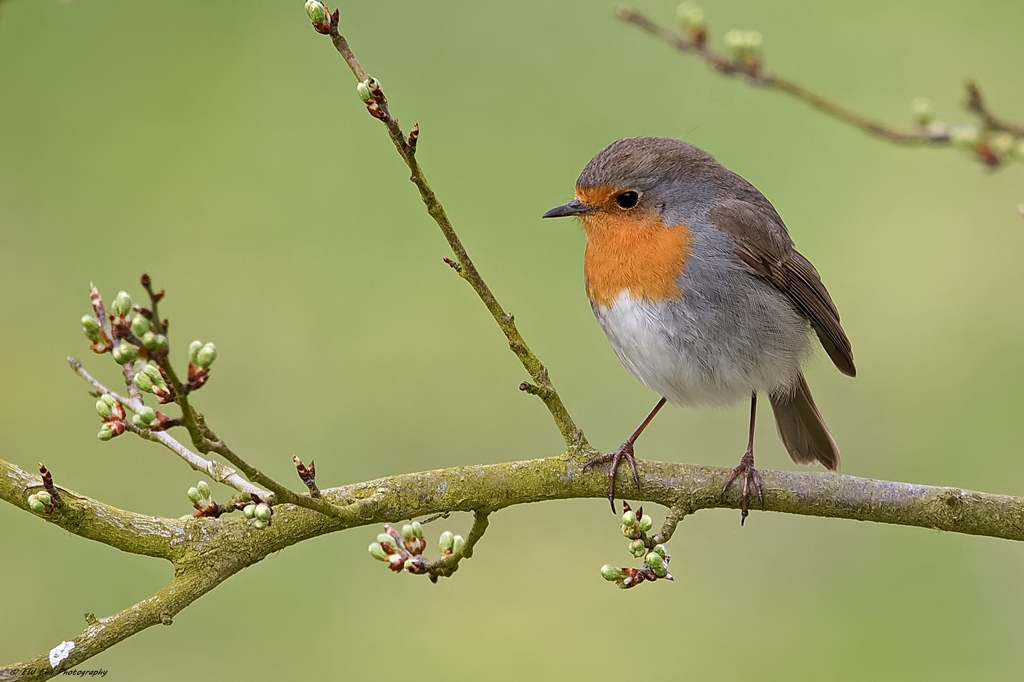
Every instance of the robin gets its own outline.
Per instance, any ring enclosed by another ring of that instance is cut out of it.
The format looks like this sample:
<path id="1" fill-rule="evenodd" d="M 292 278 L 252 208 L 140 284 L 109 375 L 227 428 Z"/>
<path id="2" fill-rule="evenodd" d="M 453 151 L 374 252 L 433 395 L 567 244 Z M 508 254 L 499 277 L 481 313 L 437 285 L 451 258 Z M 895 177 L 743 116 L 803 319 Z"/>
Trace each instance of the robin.
<path id="1" fill-rule="evenodd" d="M 580 218 L 587 240 L 584 263 L 585 287 L 595 315 L 619 359 L 640 382 L 663 397 L 618 451 L 591 459 L 583 469 L 611 461 L 608 496 L 614 512 L 615 475 L 623 458 L 629 464 L 635 485 L 640 486 L 634 455 L 634 443 L 666 402 L 693 407 L 726 406 L 750 397 L 750 416 L 747 449 L 724 486 L 723 495 L 737 478 L 742 478 L 742 522 L 748 514 L 748 496 L 752 486 L 763 504 L 762 484 L 754 467 L 753 440 L 758 392 L 768 396 L 782 443 L 795 463 L 806 464 L 817 461 L 835 472 L 840 466 L 840 452 L 813 401 L 800 365 L 810 356 L 812 329 L 836 367 L 849 377 L 856 375 L 852 351 L 835 306 L 813 265 L 796 250 L 782 220 L 769 201 L 746 180 L 719 164 L 710 154 L 690 144 L 670 138 L 644 137 L 615 141 L 590 161 L 577 180 L 574 200 L 545 212 L 544 218 L 575 216 Z"/>

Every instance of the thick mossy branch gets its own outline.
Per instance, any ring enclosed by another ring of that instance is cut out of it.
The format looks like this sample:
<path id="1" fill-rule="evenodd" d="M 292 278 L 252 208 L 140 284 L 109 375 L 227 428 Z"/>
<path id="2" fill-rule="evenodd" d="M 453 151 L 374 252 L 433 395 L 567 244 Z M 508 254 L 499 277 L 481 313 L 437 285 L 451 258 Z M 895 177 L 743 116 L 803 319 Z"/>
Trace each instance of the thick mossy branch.
<path id="1" fill-rule="evenodd" d="M 581 473 L 581 462 L 569 453 L 555 457 L 488 465 L 458 467 L 396 476 L 321 491 L 326 499 L 338 506 L 336 517 L 284 503 L 275 507 L 274 524 L 256 531 L 240 516 L 183 520 L 156 518 L 116 509 L 60 488 L 67 505 L 43 517 L 71 532 L 130 552 L 166 558 L 176 566 L 176 580 L 148 600 L 100 621 L 104 632 L 97 633 L 95 623 L 77 638 L 70 665 L 76 665 L 142 629 L 163 622 L 234 573 L 300 541 L 341 530 L 454 511 L 477 511 L 478 525 L 486 526 L 485 515 L 509 506 L 549 500 L 583 498 L 606 499 L 606 478 L 601 472 Z M 905 525 L 1024 541 L 1024 498 L 949 488 L 874 480 L 829 473 L 761 471 L 767 511 Z M 625 499 L 661 504 L 672 509 L 667 526 L 700 509 L 741 507 L 738 494 L 719 495 L 730 469 L 677 463 L 641 461 L 642 489 L 638 491 L 626 476 L 618 486 Z M 41 486 L 38 477 L 0 459 L 0 498 L 27 510 L 26 497 Z M 46 679 L 49 674 L 31 678 L 12 671 L 34 667 L 44 656 L 0 670 L 0 679 Z"/>

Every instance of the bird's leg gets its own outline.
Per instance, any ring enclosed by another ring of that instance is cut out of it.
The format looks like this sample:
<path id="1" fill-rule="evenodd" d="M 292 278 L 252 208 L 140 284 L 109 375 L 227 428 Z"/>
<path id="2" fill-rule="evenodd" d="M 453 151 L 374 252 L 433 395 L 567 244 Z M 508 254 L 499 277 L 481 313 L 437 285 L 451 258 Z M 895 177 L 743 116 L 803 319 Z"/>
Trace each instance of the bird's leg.
<path id="1" fill-rule="evenodd" d="M 614 498 L 616 474 L 622 460 L 625 459 L 631 470 L 635 486 L 640 489 L 640 481 L 636 466 L 634 454 L 634 445 L 636 441 L 666 402 L 666 398 L 662 397 L 648 415 L 632 434 L 615 452 L 598 456 L 590 460 L 583 466 L 584 472 L 595 466 L 609 461 L 612 463 L 608 474 L 609 480 L 608 498 L 611 504 L 613 513 L 615 512 Z"/>
<path id="2" fill-rule="evenodd" d="M 751 405 L 748 443 L 746 451 L 742 457 L 738 466 L 734 468 L 722 491 L 723 497 L 733 482 L 742 474 L 743 480 L 741 499 L 741 527 L 748 515 L 748 501 L 750 485 L 752 481 L 758 495 L 763 509 L 764 499 L 760 476 L 754 467 L 753 446 L 757 394 L 755 390 L 751 396 Z"/>

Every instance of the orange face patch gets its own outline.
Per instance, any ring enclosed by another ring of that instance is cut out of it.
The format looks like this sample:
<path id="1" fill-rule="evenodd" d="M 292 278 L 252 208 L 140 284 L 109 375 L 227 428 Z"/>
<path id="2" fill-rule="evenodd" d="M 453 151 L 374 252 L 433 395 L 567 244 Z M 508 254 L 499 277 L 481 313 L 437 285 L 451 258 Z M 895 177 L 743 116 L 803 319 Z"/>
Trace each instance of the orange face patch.
<path id="1" fill-rule="evenodd" d="M 623 210 L 615 202 L 615 198 L 623 189 L 599 187 L 595 188 L 577 188 L 576 197 L 585 204 L 597 208 L 593 212 L 580 216 L 587 238 L 584 266 L 587 293 L 592 302 L 607 307 L 625 290 L 634 298 L 655 301 L 682 298 L 676 279 L 683 271 L 687 258 L 692 254 L 693 233 L 685 224 L 666 225 L 657 211 L 644 210 L 642 201 L 635 209 Z"/>

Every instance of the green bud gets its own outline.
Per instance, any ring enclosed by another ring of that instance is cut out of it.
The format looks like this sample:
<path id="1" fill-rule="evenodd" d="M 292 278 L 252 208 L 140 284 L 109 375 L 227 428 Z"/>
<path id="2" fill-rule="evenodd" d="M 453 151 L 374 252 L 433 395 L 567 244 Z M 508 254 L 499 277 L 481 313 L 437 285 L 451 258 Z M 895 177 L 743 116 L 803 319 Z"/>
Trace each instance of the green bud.
<path id="1" fill-rule="evenodd" d="M 644 556 L 647 552 L 646 545 L 642 539 L 636 539 L 631 542 L 629 546 L 629 550 L 633 556 L 638 558 Z"/>
<path id="2" fill-rule="evenodd" d="M 454 543 L 454 536 L 451 532 L 446 530 L 439 536 L 439 552 L 443 555 L 453 551 Z"/>
<path id="3" fill-rule="evenodd" d="M 194 503 L 198 504 L 202 498 L 202 496 L 199 491 L 198 488 L 193 486 L 188 489 L 187 493 L 188 499 Z"/>
<path id="4" fill-rule="evenodd" d="M 649 515 L 645 515 L 639 519 L 639 527 L 642 532 L 647 532 L 651 530 L 653 526 L 653 519 Z"/>
<path id="5" fill-rule="evenodd" d="M 973 151 L 980 140 L 980 132 L 976 126 L 968 124 L 954 127 L 950 131 L 950 141 L 953 146 Z"/>
<path id="6" fill-rule="evenodd" d="M 52 500 L 51 495 L 46 491 L 44 490 L 36 493 L 36 497 L 38 501 L 42 502 L 44 506 L 48 506 L 52 504 Z"/>
<path id="7" fill-rule="evenodd" d="M 108 393 L 104 393 L 100 398 L 101 402 L 102 401 L 112 408 L 118 404 L 118 399 L 113 395 Z"/>
<path id="8" fill-rule="evenodd" d="M 404 540 L 411 540 L 415 538 L 415 534 L 413 529 L 411 525 L 407 524 L 402 527 L 401 531 L 401 535 Z"/>
<path id="9" fill-rule="evenodd" d="M 134 385 L 143 392 L 152 392 L 154 385 L 152 379 L 143 370 L 134 374 L 133 381 Z"/>
<path id="10" fill-rule="evenodd" d="M 637 520 L 635 512 L 630 510 L 624 513 L 622 517 L 622 523 L 624 526 L 631 527 L 635 525 Z"/>
<path id="11" fill-rule="evenodd" d="M 412 558 L 408 558 L 410 559 L 406 559 L 403 565 L 403 569 L 407 571 L 409 571 L 412 566 L 413 566 L 415 562 Z"/>
<path id="12" fill-rule="evenodd" d="M 202 497 L 208 499 L 212 499 L 211 492 L 209 485 L 204 481 L 200 481 L 197 485 L 197 489 Z"/>
<path id="13" fill-rule="evenodd" d="M 249 504 L 243 508 L 243 515 L 248 519 L 252 519 L 255 517 L 255 513 L 256 505 L 254 504 Z"/>
<path id="14" fill-rule="evenodd" d="M 194 364 L 202 368 L 209 368 L 213 363 L 217 357 L 217 351 L 216 346 L 212 343 L 206 343 L 196 352 Z"/>
<path id="15" fill-rule="evenodd" d="M 138 348 L 132 344 L 122 340 L 113 350 L 113 357 L 118 364 L 122 364 L 131 363 L 138 359 Z"/>
<path id="16" fill-rule="evenodd" d="M 658 544 L 654 546 L 652 551 L 662 556 L 663 558 L 668 559 L 669 557 L 666 546 L 663 544 Z"/>
<path id="17" fill-rule="evenodd" d="M 705 28 L 705 16 L 703 10 L 699 7 L 690 2 L 683 2 L 677 8 L 677 15 L 681 20 L 683 28 L 688 31 L 697 30 Z"/>
<path id="18" fill-rule="evenodd" d="M 156 411 L 147 406 L 141 406 L 136 412 L 135 416 L 144 428 L 149 426 L 152 422 L 156 420 Z"/>
<path id="19" fill-rule="evenodd" d="M 651 552 L 645 557 L 645 562 L 658 577 L 665 577 L 667 574 L 667 568 L 665 560 L 661 555 L 655 552 Z"/>
<path id="20" fill-rule="evenodd" d="M 132 301 L 130 295 L 124 291 L 120 291 L 115 298 L 110 309 L 116 314 L 122 316 L 128 315 L 132 308 Z"/>
<path id="21" fill-rule="evenodd" d="M 267 521 L 257 518 L 252 522 L 252 526 L 256 529 L 260 530 L 264 529 L 269 525 Z"/>
<path id="22" fill-rule="evenodd" d="M 614 582 L 622 580 L 626 577 L 626 573 L 621 568 L 610 565 L 603 565 L 600 571 L 602 576 L 606 580 Z"/>
<path id="23" fill-rule="evenodd" d="M 374 98 L 366 81 L 357 84 L 357 94 L 361 101 L 368 103 L 374 101 Z"/>
<path id="24" fill-rule="evenodd" d="M 100 339 L 100 333 L 101 327 L 98 321 L 93 316 L 86 315 L 81 318 L 81 323 L 85 334 L 88 339 L 94 342 L 98 342 Z"/>
<path id="25" fill-rule="evenodd" d="M 198 340 L 194 340 L 189 346 L 189 357 L 192 364 L 196 364 L 197 360 L 197 355 L 199 351 L 203 346 L 202 342 Z"/>
<path id="26" fill-rule="evenodd" d="M 375 542 L 370 544 L 368 549 L 370 554 L 373 558 L 383 562 L 389 562 L 388 555 L 385 551 L 380 543 Z"/>
<path id="27" fill-rule="evenodd" d="M 97 436 L 101 441 L 110 441 L 113 437 L 113 433 L 110 427 L 106 424 L 101 426 Z"/>
<path id="28" fill-rule="evenodd" d="M 38 494 L 29 495 L 27 500 L 29 508 L 36 513 L 40 513 L 44 512 L 47 505 L 40 500 L 39 499 Z"/>
<path id="29" fill-rule="evenodd" d="M 256 507 L 254 514 L 257 520 L 261 520 L 265 522 L 270 520 L 272 513 L 271 509 L 266 503 L 258 503 Z"/>
<path id="30" fill-rule="evenodd" d="M 935 116 L 932 104 L 926 97 L 917 97 L 911 104 L 911 111 L 913 119 L 916 124 L 924 126 L 929 124 L 935 120 Z"/>
<path id="31" fill-rule="evenodd" d="M 149 350 L 163 350 L 167 348 L 167 337 L 162 334 L 157 334 L 151 331 L 149 331 L 142 335 L 142 344 Z"/>
<path id="32" fill-rule="evenodd" d="M 136 314 L 131 321 L 131 330 L 136 336 L 140 337 L 150 331 L 152 324 L 147 318 L 140 314 Z"/>
<path id="33" fill-rule="evenodd" d="M 97 412 L 101 418 L 105 420 L 113 414 L 113 408 L 106 401 L 102 400 L 98 400 L 96 403 L 96 408 Z"/>
<path id="34" fill-rule="evenodd" d="M 324 24 L 327 19 L 326 7 L 318 0 L 308 0 L 305 4 L 305 8 L 310 19 L 315 24 Z"/>
<path id="35" fill-rule="evenodd" d="M 999 133 L 992 136 L 990 140 L 990 143 L 993 149 L 1000 154 L 1004 155 L 1010 153 L 1014 146 L 1015 139 L 1010 133 Z"/>
<path id="36" fill-rule="evenodd" d="M 455 535 L 453 539 L 453 553 L 458 554 L 462 553 L 465 547 L 465 542 L 464 538 L 460 535 Z"/>
<path id="37" fill-rule="evenodd" d="M 423 539 L 423 531 L 422 524 L 417 521 L 413 521 L 411 524 L 412 531 L 415 538 L 419 539 Z"/>

